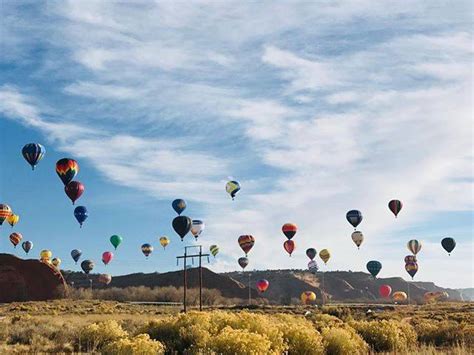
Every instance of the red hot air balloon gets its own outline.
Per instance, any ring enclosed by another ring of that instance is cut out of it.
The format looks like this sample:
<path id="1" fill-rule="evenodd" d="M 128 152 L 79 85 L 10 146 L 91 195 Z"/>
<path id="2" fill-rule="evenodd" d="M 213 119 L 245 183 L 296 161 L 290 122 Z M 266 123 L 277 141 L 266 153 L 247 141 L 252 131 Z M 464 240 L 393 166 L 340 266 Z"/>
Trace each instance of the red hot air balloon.
<path id="1" fill-rule="evenodd" d="M 263 293 L 264 292 L 268 289 L 269 285 L 269 281 L 265 279 L 264 279 L 257 281 L 256 286 L 259 292 Z"/>
<path id="2" fill-rule="evenodd" d="M 10 234 L 9 238 L 10 242 L 14 245 L 15 249 L 16 247 L 21 241 L 23 237 L 22 236 L 20 233 L 15 232 Z"/>
<path id="3" fill-rule="evenodd" d="M 403 206 L 403 203 L 399 200 L 391 200 L 388 204 L 388 206 L 390 210 L 395 216 L 397 218 L 398 213 L 400 212 Z"/>
<path id="4" fill-rule="evenodd" d="M 392 288 L 388 285 L 384 284 L 386 285 L 381 285 L 379 289 L 379 293 L 382 298 L 389 298 L 391 294 L 392 290 Z"/>
<path id="5" fill-rule="evenodd" d="M 297 231 L 297 227 L 295 224 L 291 223 L 285 223 L 282 227 L 282 231 L 286 237 L 290 240 L 293 238 Z"/>
<path id="6" fill-rule="evenodd" d="M 67 195 L 71 200 L 74 206 L 75 201 L 83 194 L 84 190 L 84 186 L 81 182 L 75 181 L 70 181 L 65 187 L 65 191 Z"/>
<path id="7" fill-rule="evenodd" d="M 106 265 L 112 261 L 114 254 L 111 252 L 107 251 L 102 254 L 102 262 Z"/>
<path id="8" fill-rule="evenodd" d="M 288 240 L 284 242 L 284 248 L 289 254 L 291 256 L 295 248 L 295 244 L 294 241 L 290 240 Z"/>
<path id="9" fill-rule="evenodd" d="M 238 239 L 238 241 L 239 245 L 244 252 L 247 257 L 248 252 L 251 250 L 255 243 L 255 238 L 251 235 L 241 235 Z"/>

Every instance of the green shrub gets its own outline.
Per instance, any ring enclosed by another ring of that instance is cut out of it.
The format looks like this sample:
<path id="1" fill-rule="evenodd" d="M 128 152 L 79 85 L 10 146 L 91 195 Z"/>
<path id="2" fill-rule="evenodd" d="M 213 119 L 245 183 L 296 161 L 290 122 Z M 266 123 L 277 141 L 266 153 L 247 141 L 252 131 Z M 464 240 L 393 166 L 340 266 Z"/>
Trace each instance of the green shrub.
<path id="1" fill-rule="evenodd" d="M 325 349 L 326 354 L 330 355 L 359 354 L 366 354 L 368 350 L 368 346 L 360 336 L 351 328 L 343 329 L 345 328 L 326 328 L 322 330 L 323 342 Z"/>
<path id="2" fill-rule="evenodd" d="M 118 340 L 127 336 L 127 332 L 123 330 L 121 326 L 117 321 L 113 320 L 108 320 L 106 321 L 97 323 L 93 323 L 84 327 L 80 330 L 79 337 L 79 345 L 82 350 L 89 351 L 94 351 L 101 348 L 108 343 Z"/>
<path id="3" fill-rule="evenodd" d="M 257 333 L 253 333 L 244 329 L 234 329 L 230 327 L 226 327 L 220 331 L 218 335 L 212 338 L 209 345 L 209 350 L 216 352 L 218 354 L 231 355 L 235 354 L 264 355 L 272 353 L 270 340 L 266 337 Z"/>
<path id="4" fill-rule="evenodd" d="M 107 344 L 103 347 L 101 353 L 105 355 L 118 355 L 116 354 L 125 355 L 157 355 L 164 354 L 164 346 L 160 342 L 150 339 L 149 334 L 140 334 L 132 338 L 121 338 L 117 340 Z"/>

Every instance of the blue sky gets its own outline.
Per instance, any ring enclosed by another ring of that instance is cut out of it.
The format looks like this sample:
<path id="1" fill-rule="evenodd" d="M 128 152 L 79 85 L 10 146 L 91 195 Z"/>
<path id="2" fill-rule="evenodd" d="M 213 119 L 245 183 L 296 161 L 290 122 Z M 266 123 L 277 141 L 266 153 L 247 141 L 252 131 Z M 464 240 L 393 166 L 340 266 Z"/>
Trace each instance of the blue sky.
<path id="1" fill-rule="evenodd" d="M 217 271 L 237 269 L 236 259 L 242 254 L 235 239 L 242 234 L 253 234 L 257 241 L 250 255 L 250 268 L 305 268 L 308 260 L 304 254 L 307 247 L 329 248 L 333 254 L 327 270 L 365 270 L 366 262 L 375 258 L 384 264 L 380 276 L 406 276 L 403 263 L 408 239 L 417 238 L 423 243 L 416 280 L 432 280 L 443 286 L 472 287 L 472 208 L 472 9 L 469 2 L 415 1 L 409 3 L 360 1 L 227 3 L 200 1 L 190 3 L 160 2 L 6 2 L 2 3 L 0 75 L 0 201 L 11 205 L 22 218 L 15 230 L 34 242 L 33 258 L 45 247 L 63 260 L 63 267 L 76 269 L 68 253 L 73 248 L 83 249 L 84 256 L 97 261 L 96 271 L 115 274 L 176 270 L 175 256 L 182 252 L 183 245 L 171 227 L 171 201 L 179 196 L 188 202 L 187 216 L 204 219 L 207 227 L 199 241 L 205 246 L 218 243 L 222 251 L 210 267 Z M 91 215 L 80 230 L 53 166 L 61 157 L 73 157 L 81 164 L 78 178 L 87 188 L 78 203 L 87 206 Z M 360 209 L 365 217 L 360 227 L 366 238 L 359 252 L 350 239 L 352 229 L 344 217 L 349 209 Z M 46 156 L 33 173 L 21 156 L 21 146 L 34 141 L 46 146 Z M 282 247 L 281 224 L 292 221 L 299 226 L 296 253 L 289 259 Z M 111 248 L 108 240 L 112 233 L 125 237 L 114 261 L 107 268 L 100 264 L 100 255 Z M 240 181 L 243 189 L 233 203 L 223 188 L 230 176 Z M 387 201 L 399 197 L 406 205 L 396 221 L 387 209 Z M 453 236 L 459 244 L 450 258 L 438 243 L 445 236 Z M 10 226 L 0 228 L 0 250 L 13 252 L 8 240 Z M 148 261 L 142 256 L 139 246 L 147 241 L 157 247 Z M 173 240 L 165 252 L 159 248 L 158 236 L 167 235 Z M 193 243 L 190 235 L 184 244 Z"/>

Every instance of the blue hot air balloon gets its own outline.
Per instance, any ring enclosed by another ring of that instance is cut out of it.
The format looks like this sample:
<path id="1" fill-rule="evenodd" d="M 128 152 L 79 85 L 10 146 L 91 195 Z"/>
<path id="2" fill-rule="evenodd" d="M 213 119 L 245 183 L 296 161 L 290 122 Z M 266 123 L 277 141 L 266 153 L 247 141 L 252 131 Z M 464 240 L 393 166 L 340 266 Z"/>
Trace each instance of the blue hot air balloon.
<path id="1" fill-rule="evenodd" d="M 32 169 L 33 171 L 35 167 L 43 157 L 45 153 L 45 149 L 41 144 L 35 143 L 30 143 L 25 145 L 22 149 L 22 154 L 25 160 L 31 165 Z"/>
<path id="2" fill-rule="evenodd" d="M 172 207 L 179 216 L 186 208 L 186 202 L 182 199 L 175 199 L 172 203 Z"/>
<path id="3" fill-rule="evenodd" d="M 346 217 L 347 221 L 354 227 L 354 229 L 360 224 L 363 218 L 362 214 L 360 211 L 356 210 L 351 210 L 347 212 Z"/>
<path id="4" fill-rule="evenodd" d="M 71 256 L 77 265 L 77 262 L 80 258 L 82 254 L 82 251 L 77 249 L 75 249 L 71 251 Z"/>
<path id="5" fill-rule="evenodd" d="M 371 260 L 373 261 L 369 261 L 366 266 L 370 274 L 375 278 L 378 274 L 380 271 L 382 267 L 382 265 L 379 261 Z"/>
<path id="6" fill-rule="evenodd" d="M 74 215 L 80 225 L 81 228 L 83 223 L 88 217 L 88 212 L 85 206 L 77 206 L 74 210 Z"/>

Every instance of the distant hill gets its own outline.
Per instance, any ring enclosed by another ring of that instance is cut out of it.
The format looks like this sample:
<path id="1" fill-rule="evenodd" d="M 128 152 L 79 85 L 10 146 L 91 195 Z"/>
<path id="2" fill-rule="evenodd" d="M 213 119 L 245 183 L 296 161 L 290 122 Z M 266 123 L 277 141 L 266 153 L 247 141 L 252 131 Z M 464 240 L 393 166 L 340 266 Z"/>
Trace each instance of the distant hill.
<path id="1" fill-rule="evenodd" d="M 455 290 L 458 291 L 461 295 L 464 301 L 474 301 L 474 288 L 466 288 L 464 289 L 459 289 Z"/>

